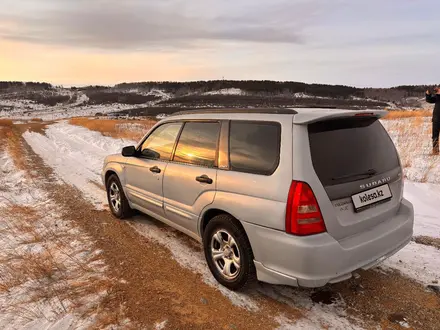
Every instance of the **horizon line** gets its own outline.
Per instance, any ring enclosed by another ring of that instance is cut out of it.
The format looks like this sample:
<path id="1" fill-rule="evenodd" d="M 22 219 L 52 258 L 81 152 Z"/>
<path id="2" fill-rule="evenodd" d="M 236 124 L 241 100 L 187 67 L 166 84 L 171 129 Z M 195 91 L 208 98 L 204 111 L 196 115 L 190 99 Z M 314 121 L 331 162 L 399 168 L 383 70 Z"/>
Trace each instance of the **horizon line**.
<path id="1" fill-rule="evenodd" d="M 10 83 L 12 82 L 25 83 L 45 83 L 49 84 L 53 87 L 69 88 L 98 87 L 106 87 L 111 88 L 123 84 L 131 84 L 154 83 L 186 83 L 209 82 L 252 82 L 250 81 L 259 82 L 291 83 L 296 83 L 308 85 L 340 86 L 344 87 L 360 89 L 389 89 L 410 86 L 415 87 L 428 86 L 439 86 L 440 84 L 403 84 L 384 87 L 385 86 L 377 87 L 361 87 L 353 85 L 336 84 L 330 83 L 308 82 L 291 80 L 251 79 L 203 79 L 199 80 L 155 80 L 133 81 L 125 81 L 112 84 L 102 84 L 98 83 L 88 84 L 59 84 L 46 81 L 22 80 L 0 80 L 0 82 Z"/>

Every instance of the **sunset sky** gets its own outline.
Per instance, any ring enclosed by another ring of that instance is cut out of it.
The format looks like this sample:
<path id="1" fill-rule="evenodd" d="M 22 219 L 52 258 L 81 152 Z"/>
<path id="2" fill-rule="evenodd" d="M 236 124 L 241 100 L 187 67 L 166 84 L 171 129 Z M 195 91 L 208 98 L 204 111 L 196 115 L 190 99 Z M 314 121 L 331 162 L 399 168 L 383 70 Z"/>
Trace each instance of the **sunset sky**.
<path id="1" fill-rule="evenodd" d="M 388 0 L 269 0 L 105 0 L 0 0 L 0 80 L 43 81 L 64 85 L 113 84 L 126 81 L 232 79 L 271 79 L 381 87 L 403 84 L 429 84 L 440 83 L 440 30 L 438 1 Z"/>

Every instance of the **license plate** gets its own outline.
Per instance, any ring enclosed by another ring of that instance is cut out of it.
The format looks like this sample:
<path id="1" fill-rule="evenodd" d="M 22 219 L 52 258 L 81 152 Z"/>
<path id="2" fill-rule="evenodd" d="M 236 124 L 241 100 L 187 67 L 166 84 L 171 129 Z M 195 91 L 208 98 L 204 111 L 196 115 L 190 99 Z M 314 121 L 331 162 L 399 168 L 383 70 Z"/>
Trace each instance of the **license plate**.
<path id="1" fill-rule="evenodd" d="M 377 203 L 386 201 L 392 198 L 392 194 L 388 184 L 386 184 L 381 186 L 373 188 L 369 190 L 351 196 L 356 212 L 366 207 Z"/>

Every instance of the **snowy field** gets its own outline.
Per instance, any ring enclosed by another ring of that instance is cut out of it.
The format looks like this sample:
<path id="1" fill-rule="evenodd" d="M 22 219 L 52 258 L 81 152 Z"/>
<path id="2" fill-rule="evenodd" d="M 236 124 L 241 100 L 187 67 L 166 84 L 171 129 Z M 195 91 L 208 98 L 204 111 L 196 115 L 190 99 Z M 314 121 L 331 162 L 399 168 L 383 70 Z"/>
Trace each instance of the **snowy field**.
<path id="1" fill-rule="evenodd" d="M 48 126 L 44 134 L 26 131 L 24 138 L 37 154 L 54 169 L 59 179 L 77 187 L 99 210 L 105 208 L 106 199 L 104 190 L 99 187 L 102 183 L 100 177 L 103 160 L 106 155 L 120 152 L 123 146 L 136 144 L 136 141 L 115 139 L 81 127 L 69 125 L 65 121 Z M 427 169 L 419 164 L 419 160 L 431 159 L 424 155 L 413 155 L 421 158 L 404 169 L 406 175 L 414 179 L 426 177 L 426 182 L 414 182 L 407 179 L 405 183 L 404 196 L 414 204 L 415 212 L 415 222 L 414 235 L 440 238 L 440 213 L 437 208 L 440 203 L 440 190 L 436 175 L 415 172 Z M 218 285 L 208 270 L 202 253 L 189 249 L 185 242 L 178 240 L 174 230 L 163 231 L 147 218 L 139 217 L 132 225 L 141 234 L 156 241 L 170 250 L 173 256 L 183 267 L 188 268 L 202 276 L 203 281 L 215 287 L 230 299 L 232 303 L 253 311 L 258 311 L 259 306 L 257 301 L 245 294 L 231 292 Z M 281 318 L 277 319 L 282 329 L 296 328 L 309 329 L 319 328 L 325 323 L 332 329 L 356 329 L 356 326 L 349 322 L 345 316 L 343 303 L 329 306 L 314 304 L 307 295 L 295 289 L 262 285 L 259 290 L 261 294 L 298 306 L 304 307 L 309 313 L 298 323 Z M 383 263 L 383 267 L 397 270 L 423 285 L 428 285 L 440 280 L 440 250 L 433 247 L 412 242 L 408 246 Z M 385 123 L 399 149 L 407 147 L 404 139 L 392 130 L 397 126 L 392 123 Z M 439 169 L 437 164 L 429 169 L 433 173 Z M 400 150 L 400 152 L 415 152 L 417 151 Z"/>

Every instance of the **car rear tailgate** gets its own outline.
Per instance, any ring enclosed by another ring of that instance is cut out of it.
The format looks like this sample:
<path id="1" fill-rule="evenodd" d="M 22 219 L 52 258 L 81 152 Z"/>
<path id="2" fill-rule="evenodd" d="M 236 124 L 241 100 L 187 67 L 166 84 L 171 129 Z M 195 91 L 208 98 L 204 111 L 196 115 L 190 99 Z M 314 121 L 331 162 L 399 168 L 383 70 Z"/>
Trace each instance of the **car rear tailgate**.
<path id="1" fill-rule="evenodd" d="M 295 148 L 302 148 L 302 159 L 295 162 L 294 166 L 294 179 L 307 181 L 314 191 L 324 218 L 328 233 L 338 240 L 358 234 L 388 220 L 397 214 L 402 201 L 402 173 L 399 158 L 391 140 L 376 116 L 348 116 L 342 112 L 340 117 L 335 116 L 321 120 L 314 120 L 306 125 L 296 125 L 298 130 L 307 135 L 306 144 L 310 148 L 301 147 L 294 141 L 294 155 L 299 153 Z M 381 187 L 385 190 L 389 189 L 390 197 L 361 209 L 356 209 L 352 197 L 370 189 L 374 191 L 377 187 Z"/>

